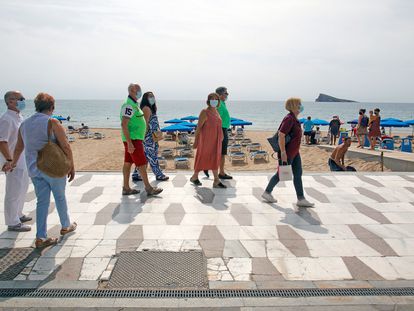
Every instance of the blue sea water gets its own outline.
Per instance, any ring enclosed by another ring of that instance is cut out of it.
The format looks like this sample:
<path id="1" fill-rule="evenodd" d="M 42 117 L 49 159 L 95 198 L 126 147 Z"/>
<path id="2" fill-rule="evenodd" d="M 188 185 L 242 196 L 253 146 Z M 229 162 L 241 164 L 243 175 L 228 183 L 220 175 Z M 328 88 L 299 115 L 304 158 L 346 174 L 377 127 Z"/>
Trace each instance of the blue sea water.
<path id="1" fill-rule="evenodd" d="M 55 114 L 65 116 L 63 117 L 71 116 L 71 121 L 64 124 L 77 126 L 81 123 L 84 123 L 91 127 L 106 128 L 120 128 L 119 110 L 123 100 L 57 100 L 56 105 Z M 405 120 L 414 119 L 414 103 L 335 103 L 303 102 L 305 109 L 301 117 L 311 116 L 314 118 L 324 119 L 329 121 L 333 115 L 338 115 L 342 121 L 348 121 L 357 118 L 359 108 L 365 108 L 368 110 L 376 108 L 380 108 L 382 118 L 391 117 Z M 256 101 L 252 100 L 238 101 L 233 101 L 229 100 L 227 106 L 232 117 L 243 119 L 253 122 L 253 125 L 247 128 L 254 130 L 274 130 L 278 125 L 286 113 L 283 101 Z M 174 118 L 180 118 L 189 115 L 193 115 L 198 116 L 199 112 L 206 106 L 205 101 L 201 100 L 157 100 L 159 121 L 162 123 L 166 120 Z M 29 116 L 34 113 L 34 104 L 32 100 L 27 100 L 27 107 L 24 113 L 25 117 Z M 6 109 L 4 102 L 0 106 L 0 113 L 3 113 Z M 410 132 L 412 128 L 401 130 L 405 132 Z"/>

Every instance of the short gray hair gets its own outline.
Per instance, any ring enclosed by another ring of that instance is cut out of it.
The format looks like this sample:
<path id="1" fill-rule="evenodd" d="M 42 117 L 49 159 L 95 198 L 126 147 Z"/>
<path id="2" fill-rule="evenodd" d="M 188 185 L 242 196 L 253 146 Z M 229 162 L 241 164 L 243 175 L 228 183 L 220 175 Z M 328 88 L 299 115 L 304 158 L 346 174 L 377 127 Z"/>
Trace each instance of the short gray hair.
<path id="1" fill-rule="evenodd" d="M 7 104 L 7 103 L 11 96 L 12 96 L 17 92 L 15 91 L 9 91 L 5 93 L 4 98 L 5 103 Z"/>
<path id="2" fill-rule="evenodd" d="M 128 92 L 130 92 L 132 88 L 136 86 L 140 87 L 138 83 L 130 83 L 128 87 Z"/>
<path id="3" fill-rule="evenodd" d="M 223 95 L 226 91 L 227 93 L 227 88 L 223 86 L 219 87 L 218 87 L 215 92 L 220 95 Z"/>

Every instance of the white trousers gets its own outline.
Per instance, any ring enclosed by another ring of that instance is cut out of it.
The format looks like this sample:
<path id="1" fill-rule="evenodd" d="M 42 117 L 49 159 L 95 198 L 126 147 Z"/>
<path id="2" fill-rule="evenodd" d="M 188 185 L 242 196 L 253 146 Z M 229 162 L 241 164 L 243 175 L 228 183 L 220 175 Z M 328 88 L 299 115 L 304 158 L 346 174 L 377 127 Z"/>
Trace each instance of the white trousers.
<path id="1" fill-rule="evenodd" d="M 12 226 L 16 225 L 20 223 L 20 217 L 23 216 L 22 210 L 25 202 L 25 198 L 28 188 L 29 182 L 29 178 L 26 169 L 21 169 L 15 168 L 14 170 L 6 174 L 6 187 L 4 203 L 4 208 L 5 222 L 7 226 Z"/>

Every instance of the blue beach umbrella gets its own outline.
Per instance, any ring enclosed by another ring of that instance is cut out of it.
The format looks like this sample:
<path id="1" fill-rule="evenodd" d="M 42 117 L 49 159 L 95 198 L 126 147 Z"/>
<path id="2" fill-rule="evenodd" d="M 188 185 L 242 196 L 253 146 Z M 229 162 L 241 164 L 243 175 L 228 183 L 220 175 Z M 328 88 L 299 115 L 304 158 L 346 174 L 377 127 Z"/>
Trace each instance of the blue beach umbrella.
<path id="1" fill-rule="evenodd" d="M 168 126 L 161 129 L 162 132 L 187 132 L 191 131 L 191 128 L 188 127 L 183 125 L 178 124 L 175 124 Z"/>
<path id="2" fill-rule="evenodd" d="M 329 125 L 329 122 L 325 120 L 319 119 L 315 119 L 311 121 L 315 124 L 313 125 L 320 126 L 325 126 Z"/>
<path id="3" fill-rule="evenodd" d="M 61 116 L 58 116 L 54 115 L 51 117 L 60 121 L 66 121 L 67 119 Z"/>
<path id="4" fill-rule="evenodd" d="M 409 127 L 409 124 L 405 122 L 392 121 L 392 120 L 385 121 L 381 120 L 380 125 L 380 126 L 385 127 Z"/>
<path id="5" fill-rule="evenodd" d="M 178 123 L 182 123 L 183 121 L 183 120 L 175 118 L 176 119 L 173 119 L 169 120 L 163 122 L 168 124 L 169 123 L 175 124 Z"/>
<path id="6" fill-rule="evenodd" d="M 199 119 L 198 117 L 194 116 L 188 116 L 181 118 L 181 120 L 188 121 L 194 121 Z"/>
<path id="7" fill-rule="evenodd" d="M 242 120 L 234 120 L 236 121 L 231 121 L 231 126 L 243 126 L 252 125 L 253 123 L 248 121 Z"/>
<path id="8" fill-rule="evenodd" d="M 390 121 L 397 122 L 403 122 L 402 120 L 394 118 L 385 118 L 380 120 L 382 121 L 380 122 L 386 122 Z"/>
<path id="9" fill-rule="evenodd" d="M 196 124 L 184 121 L 180 122 L 182 123 L 175 123 L 178 125 L 185 126 L 191 128 L 195 128 L 197 125 Z"/>
<path id="10" fill-rule="evenodd" d="M 414 119 L 413 120 L 409 120 L 403 122 L 406 123 L 410 125 L 414 125 Z"/>
<path id="11" fill-rule="evenodd" d="M 238 119 L 238 118 L 231 117 L 230 120 L 231 121 L 244 121 L 242 119 Z"/>

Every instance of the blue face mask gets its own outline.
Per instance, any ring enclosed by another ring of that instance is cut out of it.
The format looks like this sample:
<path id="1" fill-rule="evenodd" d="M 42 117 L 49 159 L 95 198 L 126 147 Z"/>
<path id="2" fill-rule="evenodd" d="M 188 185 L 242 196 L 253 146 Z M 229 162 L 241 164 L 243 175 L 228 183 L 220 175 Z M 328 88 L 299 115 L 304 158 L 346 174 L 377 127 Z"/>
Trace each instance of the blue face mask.
<path id="1" fill-rule="evenodd" d="M 304 111 L 304 107 L 301 103 L 299 110 L 300 114 L 301 113 Z"/>
<path id="2" fill-rule="evenodd" d="M 19 111 L 23 111 L 26 107 L 26 105 L 25 100 L 19 100 L 18 102 L 17 100 L 17 104 L 16 107 Z"/>
<path id="3" fill-rule="evenodd" d="M 211 107 L 215 108 L 216 107 L 218 106 L 218 100 L 210 100 L 209 102 Z"/>
<path id="4" fill-rule="evenodd" d="M 136 95 L 137 99 L 141 98 L 142 94 L 141 90 L 140 92 L 139 90 Z"/>

